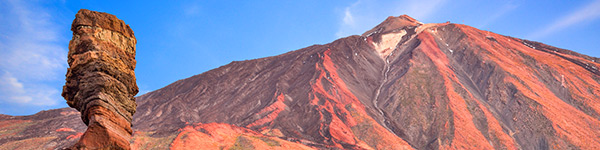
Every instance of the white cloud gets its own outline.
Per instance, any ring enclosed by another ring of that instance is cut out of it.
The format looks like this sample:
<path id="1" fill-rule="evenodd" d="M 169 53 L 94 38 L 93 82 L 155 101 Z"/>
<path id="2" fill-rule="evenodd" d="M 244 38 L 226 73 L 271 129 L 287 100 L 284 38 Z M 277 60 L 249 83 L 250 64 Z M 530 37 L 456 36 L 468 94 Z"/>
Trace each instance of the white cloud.
<path id="1" fill-rule="evenodd" d="M 14 100 L 11 102 L 22 103 L 26 103 L 31 102 L 32 98 L 28 96 L 24 96 L 26 93 L 23 84 L 19 82 L 17 78 L 13 77 L 10 73 L 4 73 L 0 78 L 0 92 L 5 93 L 11 93 L 9 94 L 2 94 L 2 98 L 1 96 L 0 98 L 7 100 Z"/>
<path id="2" fill-rule="evenodd" d="M 49 96 L 52 95 L 56 95 L 59 93 L 56 89 L 43 85 L 36 85 L 24 86 L 24 84 L 20 82 L 17 78 L 13 76 L 9 73 L 5 73 L 0 76 L 0 94 L 0 98 L 4 101 L 9 103 L 24 104 L 28 104 L 40 106 L 44 106 L 55 105 L 57 104 L 57 100 Z"/>
<path id="3" fill-rule="evenodd" d="M 338 38 L 357 34 L 361 34 L 383 21 L 390 15 L 398 16 L 406 14 L 418 20 L 424 20 L 437 11 L 444 4 L 446 0 L 410 0 L 391 2 L 380 2 L 376 0 L 359 0 L 346 7 L 341 11 L 340 26 L 336 35 Z"/>
<path id="4" fill-rule="evenodd" d="M 350 26 L 354 26 L 355 24 L 354 19 L 351 12 L 350 13 L 350 9 L 348 6 L 345 10 L 343 20 L 343 24 L 349 25 Z"/>
<path id="5" fill-rule="evenodd" d="M 341 22 L 339 30 L 336 33 L 336 37 L 339 38 L 350 35 L 355 34 L 359 34 L 359 31 L 356 31 L 363 28 L 365 27 L 357 27 L 357 25 L 355 21 L 355 18 L 352 11 L 356 11 L 358 5 L 362 5 L 365 6 L 361 3 L 365 3 L 361 0 L 358 0 L 358 1 L 352 4 L 351 6 L 344 8 L 343 17 L 341 18 Z M 361 21 L 364 21 L 362 17 L 358 19 Z M 361 24 L 359 25 L 365 25 L 363 24 L 365 23 Z"/>
<path id="6" fill-rule="evenodd" d="M 597 1 L 592 2 L 569 14 L 558 19 L 554 22 L 546 27 L 540 30 L 535 32 L 528 37 L 532 39 L 542 38 L 564 29 L 583 22 L 593 20 L 600 18 L 600 0 L 595 0 Z"/>
<path id="7" fill-rule="evenodd" d="M 4 1 L 0 7 L 2 14 L 0 14 L 0 21 L 4 25 L 0 25 L 0 102 L 16 104 L 28 104 L 40 106 L 49 106 L 56 105 L 60 97 L 59 92 L 61 89 L 60 85 L 52 85 L 52 83 L 63 82 L 64 74 L 66 71 L 66 59 L 67 47 L 66 42 L 68 39 L 60 34 L 61 26 L 69 27 L 57 22 L 61 19 L 54 17 L 46 10 L 42 7 L 27 1 Z"/>

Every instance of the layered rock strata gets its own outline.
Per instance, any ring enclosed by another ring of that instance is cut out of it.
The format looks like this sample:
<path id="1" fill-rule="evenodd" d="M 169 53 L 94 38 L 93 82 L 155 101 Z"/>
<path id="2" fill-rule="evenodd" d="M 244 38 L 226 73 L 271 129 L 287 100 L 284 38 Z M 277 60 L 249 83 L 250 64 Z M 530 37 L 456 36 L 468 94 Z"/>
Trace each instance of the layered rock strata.
<path id="1" fill-rule="evenodd" d="M 77 13 L 72 25 L 73 37 L 69 44 L 68 63 L 70 67 L 66 75 L 66 83 L 63 89 L 62 96 L 66 99 L 69 106 L 74 108 L 81 112 L 81 118 L 88 128 L 78 142 L 71 149 L 130 149 L 130 142 L 132 131 L 131 126 L 132 116 L 136 110 L 135 96 L 138 92 L 134 71 L 136 63 L 135 56 L 135 48 L 136 40 L 130 27 L 114 15 L 82 9 Z"/>

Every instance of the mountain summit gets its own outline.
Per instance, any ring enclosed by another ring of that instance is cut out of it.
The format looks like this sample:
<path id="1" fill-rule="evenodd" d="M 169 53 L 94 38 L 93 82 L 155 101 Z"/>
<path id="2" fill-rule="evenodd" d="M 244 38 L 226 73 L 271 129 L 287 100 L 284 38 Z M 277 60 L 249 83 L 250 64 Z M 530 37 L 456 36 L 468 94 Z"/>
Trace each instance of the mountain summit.
<path id="1" fill-rule="evenodd" d="M 396 17 L 392 16 L 389 17 L 384 21 L 372 29 L 362 34 L 362 36 L 369 36 L 376 33 L 387 33 L 397 31 L 399 31 L 405 28 L 413 28 L 417 26 L 423 25 L 423 23 L 419 22 L 415 19 L 411 17 L 406 15 Z"/>
<path id="2" fill-rule="evenodd" d="M 324 45 L 315 45 L 276 56 L 236 62 L 181 80 L 137 98 L 137 111 L 133 117 L 134 136 L 132 142 L 134 149 L 309 149 L 600 149 L 600 82 L 599 59 L 532 41 L 501 35 L 460 24 L 446 23 L 423 24 L 407 15 L 390 17 L 377 26 L 361 35 L 349 36 Z M 9 149 L 30 146 L 38 148 L 58 148 L 57 143 L 73 143 L 83 128 L 69 123 L 79 115 L 71 109 L 60 109 L 42 112 L 31 116 L 0 116 L 0 131 L 10 131 L 0 135 L 0 147 Z M 38 129 L 41 123 L 45 128 Z"/>

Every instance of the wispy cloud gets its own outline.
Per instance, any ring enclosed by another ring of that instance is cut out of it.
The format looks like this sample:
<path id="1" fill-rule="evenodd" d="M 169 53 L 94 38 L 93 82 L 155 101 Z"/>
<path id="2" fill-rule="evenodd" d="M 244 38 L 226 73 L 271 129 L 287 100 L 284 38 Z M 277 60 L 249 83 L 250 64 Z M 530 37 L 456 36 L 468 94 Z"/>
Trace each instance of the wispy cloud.
<path id="1" fill-rule="evenodd" d="M 344 12 L 343 23 L 343 24 L 351 26 L 355 26 L 354 17 L 353 17 L 351 12 L 350 11 L 350 7 L 347 7 Z"/>
<path id="2" fill-rule="evenodd" d="M 56 22 L 61 19 L 55 18 L 46 10 L 42 7 L 27 1 L 13 1 L 9 0 L 0 3 L 4 3 L 0 7 L 0 21 L 4 25 L 0 25 L 0 103 L 5 104 L 18 104 L 42 106 L 49 106 L 56 105 L 60 99 L 60 87 L 52 84 L 65 81 L 61 79 L 66 71 L 66 54 L 67 50 L 65 42 L 68 39 L 60 34 L 61 24 Z"/>
<path id="3" fill-rule="evenodd" d="M 338 38 L 351 35 L 360 34 L 370 29 L 382 21 L 387 17 L 391 15 L 398 16 L 404 14 L 406 14 L 417 19 L 426 19 L 438 10 L 444 4 L 446 0 L 409 0 L 383 3 L 376 0 L 359 0 L 342 9 L 340 14 L 340 26 L 338 30 L 335 34 Z"/>
<path id="4" fill-rule="evenodd" d="M 358 11 L 358 5 L 362 5 L 363 7 L 367 4 L 362 4 L 365 3 L 363 0 L 358 0 L 358 1 L 354 3 L 350 6 L 344 8 L 342 17 L 340 27 L 336 33 L 336 37 L 338 38 L 354 34 L 359 34 L 358 30 L 363 28 L 365 28 L 361 26 L 365 23 L 357 25 L 355 21 L 355 18 L 352 11 Z M 363 16 L 360 16 L 359 20 L 364 21 L 364 20 Z"/>
<path id="5" fill-rule="evenodd" d="M 24 96 L 26 93 L 23 84 L 19 82 L 17 78 L 13 77 L 10 73 L 4 73 L 0 78 L 0 91 L 3 93 L 13 93 L 11 94 L 5 94 L 1 95 L 4 96 L 1 98 L 6 99 L 13 100 L 18 103 L 26 103 L 31 102 L 32 98 L 28 96 Z"/>
<path id="6" fill-rule="evenodd" d="M 0 93 L 1 91 L 0 99 L 1 99 L 8 103 L 12 103 L 24 105 L 46 106 L 57 105 L 57 99 L 51 95 L 58 95 L 58 90 L 43 84 L 30 84 L 27 87 L 22 83 L 14 76 L 10 73 L 6 72 L 0 76 Z"/>
<path id="7" fill-rule="evenodd" d="M 600 18 L 600 0 L 596 0 L 582 7 L 571 13 L 556 20 L 556 21 L 542 29 L 531 34 L 530 34 L 529 38 L 533 39 L 542 38 L 569 27 L 582 23 Z"/>
<path id="8" fill-rule="evenodd" d="M 486 17 L 488 18 L 484 20 L 476 27 L 480 28 L 484 28 L 490 24 L 497 20 L 501 17 L 516 9 L 520 5 L 518 5 L 510 2 L 500 7 L 499 10 L 498 10 L 490 16 Z"/>

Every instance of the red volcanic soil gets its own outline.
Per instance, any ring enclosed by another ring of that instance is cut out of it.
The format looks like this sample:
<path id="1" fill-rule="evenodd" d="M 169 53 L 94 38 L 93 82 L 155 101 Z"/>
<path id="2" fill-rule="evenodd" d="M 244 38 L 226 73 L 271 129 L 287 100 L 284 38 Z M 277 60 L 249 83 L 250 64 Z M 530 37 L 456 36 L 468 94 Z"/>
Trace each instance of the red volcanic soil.
<path id="1" fill-rule="evenodd" d="M 263 125 L 267 123 L 272 123 L 272 122 L 276 117 L 277 119 L 278 114 L 286 108 L 286 106 L 284 102 L 284 96 L 283 94 L 279 94 L 277 97 L 277 101 L 274 103 L 262 109 L 258 114 L 259 115 L 264 115 L 265 117 L 258 120 L 246 126 L 246 127 L 251 128 L 259 125 Z"/>
<path id="2" fill-rule="evenodd" d="M 75 132 L 75 130 L 71 128 L 60 128 L 55 131 L 59 132 Z"/>
<path id="3" fill-rule="evenodd" d="M 291 142 L 274 137 L 265 136 L 260 133 L 244 128 L 233 126 L 234 125 L 215 123 L 210 123 L 208 124 L 195 124 L 187 126 L 178 130 L 179 133 L 170 145 L 170 149 L 313 149 L 299 143 Z"/>

